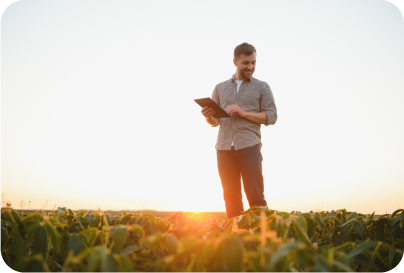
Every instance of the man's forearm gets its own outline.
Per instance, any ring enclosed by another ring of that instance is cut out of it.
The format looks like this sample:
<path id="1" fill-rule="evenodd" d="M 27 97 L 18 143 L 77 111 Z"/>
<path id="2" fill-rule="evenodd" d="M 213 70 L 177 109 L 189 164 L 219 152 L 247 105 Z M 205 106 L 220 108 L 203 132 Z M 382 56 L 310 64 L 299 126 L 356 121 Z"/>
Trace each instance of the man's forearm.
<path id="1" fill-rule="evenodd" d="M 244 111 L 244 114 L 243 118 L 248 119 L 248 120 L 257 124 L 265 124 L 267 120 L 267 116 L 266 112 L 261 112 L 257 113 L 253 112 Z"/>
<path id="2" fill-rule="evenodd" d="M 215 118 L 212 116 L 213 117 L 208 118 L 210 119 L 206 118 L 206 122 L 212 126 L 214 127 L 219 125 L 220 123 L 220 119 Z"/>

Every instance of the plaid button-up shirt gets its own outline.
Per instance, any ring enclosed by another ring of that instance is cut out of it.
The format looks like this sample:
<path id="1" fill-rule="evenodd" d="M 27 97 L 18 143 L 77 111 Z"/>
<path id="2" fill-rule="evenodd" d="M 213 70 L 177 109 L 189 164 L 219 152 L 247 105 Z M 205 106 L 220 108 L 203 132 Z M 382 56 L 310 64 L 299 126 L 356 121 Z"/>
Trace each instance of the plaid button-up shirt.
<path id="1" fill-rule="evenodd" d="M 267 83 L 251 77 L 251 79 L 242 82 L 238 92 L 237 91 L 237 84 L 234 80 L 234 74 L 232 78 L 216 85 L 211 98 L 222 108 L 226 111 L 228 106 L 236 104 L 243 110 L 256 113 L 261 112 L 265 112 L 267 116 L 265 126 L 275 124 L 277 117 L 277 111 L 272 91 Z M 230 118 L 220 118 L 220 125 L 215 150 L 231 150 L 231 145 L 233 140 L 235 150 L 251 147 L 261 143 L 261 134 L 260 130 L 261 124 L 254 123 L 233 113 Z"/>

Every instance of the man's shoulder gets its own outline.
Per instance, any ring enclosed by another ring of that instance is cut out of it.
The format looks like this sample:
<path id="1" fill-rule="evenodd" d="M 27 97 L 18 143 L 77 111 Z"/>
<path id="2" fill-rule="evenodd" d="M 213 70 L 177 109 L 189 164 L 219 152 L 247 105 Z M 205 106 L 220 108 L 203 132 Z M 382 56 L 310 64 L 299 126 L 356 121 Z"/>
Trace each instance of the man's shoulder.
<path id="1" fill-rule="evenodd" d="M 251 77 L 251 82 L 255 84 L 256 85 L 261 87 L 262 86 L 268 86 L 270 85 L 266 82 L 261 80 L 259 80 L 253 77 Z"/>
<path id="2" fill-rule="evenodd" d="M 217 84 L 216 86 L 225 86 L 227 84 L 231 83 L 232 79 L 230 77 L 230 79 L 223 81 Z"/>
<path id="3" fill-rule="evenodd" d="M 231 83 L 232 79 L 228 79 L 230 80 L 226 80 L 217 84 L 216 83 L 215 90 L 220 93 L 223 92 L 227 85 L 228 87 L 230 83 Z"/>

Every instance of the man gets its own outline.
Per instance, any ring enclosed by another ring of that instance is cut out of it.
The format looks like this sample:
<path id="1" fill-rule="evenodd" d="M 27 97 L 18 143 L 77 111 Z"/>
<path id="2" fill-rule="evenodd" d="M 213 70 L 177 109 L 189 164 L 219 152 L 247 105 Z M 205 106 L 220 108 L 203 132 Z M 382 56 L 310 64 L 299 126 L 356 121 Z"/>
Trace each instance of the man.
<path id="1" fill-rule="evenodd" d="M 240 178 L 242 177 L 243 185 L 250 207 L 255 205 L 262 206 L 267 205 L 264 195 L 264 188 L 262 171 L 261 138 L 260 128 L 262 123 L 267 126 L 275 123 L 277 119 L 277 111 L 272 92 L 268 84 L 252 77 L 256 64 L 256 49 L 248 43 L 243 43 L 235 48 L 233 61 L 237 72 L 228 80 L 216 85 L 211 98 L 232 117 L 226 118 L 214 118 L 215 111 L 209 107 L 204 107 L 201 112 L 206 119 L 207 123 L 214 127 L 220 125 L 216 146 L 218 170 L 222 185 L 227 215 L 229 219 L 240 214 L 244 211 L 242 200 L 241 183 Z"/>

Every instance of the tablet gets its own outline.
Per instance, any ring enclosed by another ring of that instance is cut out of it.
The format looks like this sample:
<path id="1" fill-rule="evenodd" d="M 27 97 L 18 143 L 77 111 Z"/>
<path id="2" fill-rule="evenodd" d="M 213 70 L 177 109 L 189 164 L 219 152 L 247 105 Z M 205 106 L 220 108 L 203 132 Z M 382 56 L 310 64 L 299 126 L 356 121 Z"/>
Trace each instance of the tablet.
<path id="1" fill-rule="evenodd" d="M 231 116 L 227 113 L 218 105 L 210 98 L 208 97 L 209 98 L 194 99 L 194 101 L 202 107 L 208 106 L 214 109 L 216 113 L 213 116 L 213 117 L 218 118 L 224 118 L 229 117 Z"/>

